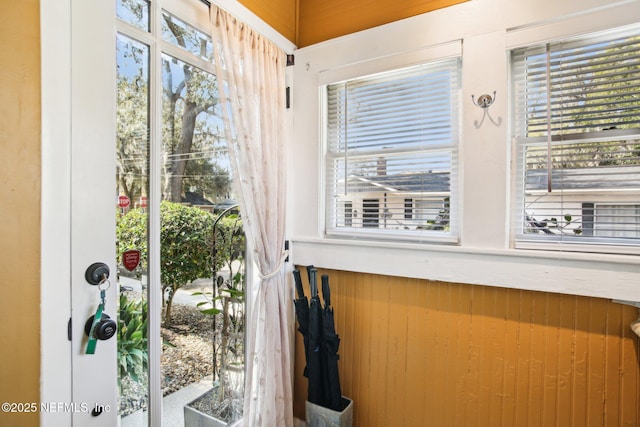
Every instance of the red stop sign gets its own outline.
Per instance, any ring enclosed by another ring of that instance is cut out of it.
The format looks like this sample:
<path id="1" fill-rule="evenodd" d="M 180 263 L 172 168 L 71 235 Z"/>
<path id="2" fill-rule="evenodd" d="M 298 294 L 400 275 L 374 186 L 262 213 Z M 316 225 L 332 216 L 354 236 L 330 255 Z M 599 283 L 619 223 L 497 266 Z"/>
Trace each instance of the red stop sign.
<path id="1" fill-rule="evenodd" d="M 147 207 L 147 203 L 148 201 L 146 196 L 141 196 L 140 199 L 140 207 L 145 208 Z"/>
<path id="2" fill-rule="evenodd" d="M 120 195 L 118 198 L 118 206 L 121 208 L 125 208 L 129 206 L 130 204 L 130 199 L 125 195 Z"/>

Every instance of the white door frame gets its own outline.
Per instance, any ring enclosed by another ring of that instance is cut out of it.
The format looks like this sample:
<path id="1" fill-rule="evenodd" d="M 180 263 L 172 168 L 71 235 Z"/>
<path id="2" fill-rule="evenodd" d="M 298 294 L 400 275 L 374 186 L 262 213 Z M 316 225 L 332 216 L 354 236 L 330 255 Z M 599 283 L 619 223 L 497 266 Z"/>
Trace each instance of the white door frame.
<path id="1" fill-rule="evenodd" d="M 41 345 L 40 389 L 41 402 L 71 402 L 71 360 L 66 328 L 71 313 L 70 296 L 70 226 L 71 222 L 70 205 L 70 104 L 71 80 L 70 71 L 71 9 L 70 0 L 55 2 L 40 1 L 41 49 L 41 121 L 42 133 L 41 174 L 42 178 L 41 207 Z M 61 425 L 71 425 L 71 414 L 66 412 L 40 412 L 41 427 L 53 427 Z"/>

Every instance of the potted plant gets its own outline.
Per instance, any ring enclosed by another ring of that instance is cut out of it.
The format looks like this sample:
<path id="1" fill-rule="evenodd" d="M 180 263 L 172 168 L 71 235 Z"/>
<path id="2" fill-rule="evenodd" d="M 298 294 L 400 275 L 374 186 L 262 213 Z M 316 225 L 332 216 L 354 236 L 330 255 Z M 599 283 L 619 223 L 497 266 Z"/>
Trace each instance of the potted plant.
<path id="1" fill-rule="evenodd" d="M 244 400 L 244 340 L 245 316 L 244 271 L 245 238 L 240 218 L 235 214 L 223 219 L 224 215 L 233 209 L 229 208 L 218 216 L 214 224 L 214 282 L 211 291 L 196 292 L 192 295 L 202 295 L 203 301 L 197 305 L 203 315 L 212 316 L 214 331 L 214 351 L 212 388 L 191 402 L 184 406 L 185 427 L 221 427 L 229 425 L 242 417 L 242 411 Z"/>

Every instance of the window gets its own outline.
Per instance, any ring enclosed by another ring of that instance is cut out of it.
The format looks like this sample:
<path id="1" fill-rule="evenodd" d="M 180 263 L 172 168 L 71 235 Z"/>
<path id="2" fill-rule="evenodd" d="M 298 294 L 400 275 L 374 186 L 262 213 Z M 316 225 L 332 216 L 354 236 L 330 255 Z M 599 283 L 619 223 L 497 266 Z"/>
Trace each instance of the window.
<path id="1" fill-rule="evenodd" d="M 410 197 L 405 199 L 404 219 L 410 220 L 413 219 L 413 201 Z"/>
<path id="2" fill-rule="evenodd" d="M 517 158 L 516 203 L 516 247 L 524 247 L 533 242 L 552 242 L 567 250 L 566 244 L 581 244 L 572 246 L 572 250 L 602 252 L 624 252 L 640 246 L 637 207 L 640 203 L 640 40 L 640 30 L 635 32 L 599 34 L 584 38 L 517 49 L 512 52 L 512 66 L 514 105 L 514 130 Z"/>
<path id="3" fill-rule="evenodd" d="M 327 107 L 326 202 L 326 231 L 328 235 L 343 235 L 378 238 L 457 241 L 456 206 L 456 172 L 458 144 L 458 101 L 460 58 L 454 58 L 331 84 L 326 87 Z M 348 203 L 349 211 L 344 210 Z"/>

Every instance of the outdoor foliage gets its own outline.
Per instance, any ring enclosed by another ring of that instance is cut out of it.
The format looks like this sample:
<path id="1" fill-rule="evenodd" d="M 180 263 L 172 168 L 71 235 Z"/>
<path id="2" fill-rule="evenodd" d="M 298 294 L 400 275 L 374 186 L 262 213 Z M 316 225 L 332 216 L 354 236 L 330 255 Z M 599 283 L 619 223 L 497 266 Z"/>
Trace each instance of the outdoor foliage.
<path id="1" fill-rule="evenodd" d="M 213 316 L 214 330 L 219 333 L 214 337 L 214 381 L 216 389 L 208 408 L 218 418 L 233 422 L 242 416 L 244 369 L 245 294 L 245 261 L 246 241 L 241 219 L 236 214 L 228 217 L 220 218 L 215 227 L 214 267 L 217 280 L 213 292 L 196 292 L 192 295 L 202 295 L 203 301 L 197 305 L 203 314 Z"/>
<path id="2" fill-rule="evenodd" d="M 183 286 L 199 278 L 211 276 L 212 254 L 212 233 L 213 215 L 200 209 L 164 201 L 161 205 L 161 281 L 167 300 L 165 311 L 165 327 L 171 323 L 171 306 L 176 291 Z"/>
<path id="3" fill-rule="evenodd" d="M 171 324 L 171 310 L 173 298 L 177 290 L 183 286 L 199 278 L 211 277 L 212 259 L 212 233 L 213 215 L 198 208 L 186 206 L 176 203 L 163 201 L 160 208 L 161 224 L 161 280 L 163 293 L 166 301 L 164 322 L 166 327 Z M 146 231 L 147 215 L 138 209 L 134 209 L 119 219 L 117 228 L 118 250 L 118 258 L 125 251 L 129 249 L 137 249 L 141 251 L 142 268 L 146 270 L 147 248 Z"/>
<path id="4" fill-rule="evenodd" d="M 427 225 L 417 227 L 420 229 L 435 230 L 450 230 L 450 197 L 445 197 L 443 201 L 443 206 L 440 210 L 435 220 L 431 220 L 427 221 Z"/>
<path id="5" fill-rule="evenodd" d="M 140 261 L 139 270 L 147 271 L 147 222 L 148 214 L 142 209 L 132 209 L 125 215 L 118 214 L 116 226 L 116 251 L 117 259 L 120 260 L 124 252 L 128 250 L 140 250 Z"/>
<path id="6" fill-rule="evenodd" d="M 134 299 L 129 299 L 124 292 L 120 294 L 119 305 L 118 328 L 117 347 L 118 345 L 118 362 L 119 378 L 129 377 L 138 383 L 147 370 L 148 358 L 147 346 L 148 338 L 147 334 L 148 332 L 148 305 L 146 300 Z"/>
<path id="7" fill-rule="evenodd" d="M 181 203 L 183 194 L 187 191 L 195 192 L 211 200 L 218 200 L 228 197 L 230 189 L 230 176 L 227 163 L 226 144 L 222 136 L 216 81 L 215 75 L 163 52 L 161 85 L 162 93 L 162 118 L 161 122 L 163 199 Z M 127 195 L 132 201 L 147 195 L 150 139 L 149 105 L 151 77 L 149 71 L 150 51 L 148 45 L 119 34 L 118 38 L 117 113 L 117 157 L 118 193 Z M 206 47 L 211 52 L 211 42 L 203 37 L 203 33 L 193 29 L 171 14 L 162 13 L 162 38 L 180 48 L 197 55 L 201 54 L 200 49 Z M 121 11 L 132 22 L 144 23 L 146 9 L 139 1 L 123 1 Z"/>

